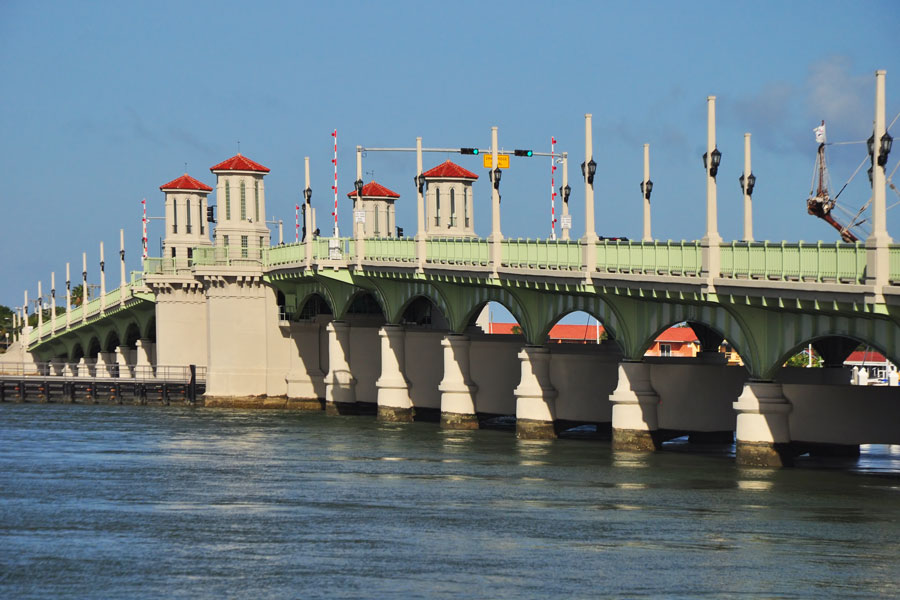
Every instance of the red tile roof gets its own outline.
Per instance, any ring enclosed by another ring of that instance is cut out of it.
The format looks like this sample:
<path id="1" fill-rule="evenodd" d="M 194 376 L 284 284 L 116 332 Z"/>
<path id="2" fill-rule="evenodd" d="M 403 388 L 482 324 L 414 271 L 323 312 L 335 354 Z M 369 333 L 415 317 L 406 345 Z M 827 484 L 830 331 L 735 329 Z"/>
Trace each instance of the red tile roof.
<path id="1" fill-rule="evenodd" d="M 187 174 L 181 176 L 161 186 L 160 185 L 160 190 L 197 190 L 208 192 L 212 192 L 213 188 L 192 177 Z"/>
<path id="2" fill-rule="evenodd" d="M 363 186 L 361 196 L 366 197 L 375 197 L 400 198 L 399 194 L 381 185 L 374 181 L 367 183 Z M 347 198 L 356 198 L 356 192 L 355 190 L 347 194 Z"/>
<path id="3" fill-rule="evenodd" d="M 210 168 L 211 172 L 224 171 L 251 171 L 269 173 L 270 169 L 240 154 L 238 154 Z"/>
<path id="4" fill-rule="evenodd" d="M 596 324 L 592 325 L 568 324 L 557 324 L 552 327 L 548 337 L 553 340 L 580 340 L 595 341 L 597 337 L 598 333 Z M 491 324 L 491 329 L 490 333 L 503 335 L 504 334 L 513 334 L 513 327 L 521 327 L 516 323 L 499 323 L 495 322 Z M 598 331 L 601 336 L 605 330 L 601 324 Z"/>
<path id="5" fill-rule="evenodd" d="M 856 350 L 851 353 L 850 356 L 845 359 L 845 362 L 860 363 L 870 363 L 874 364 L 879 363 L 885 363 L 886 359 L 880 352 L 873 350 L 864 351 Z"/>
<path id="6" fill-rule="evenodd" d="M 665 342 L 695 342 L 699 340 L 691 327 L 670 327 L 656 338 L 656 341 Z"/>
<path id="7" fill-rule="evenodd" d="M 456 164 L 449 160 L 423 173 L 426 178 L 446 178 L 469 179 L 476 180 L 479 176 L 471 172 Z"/>

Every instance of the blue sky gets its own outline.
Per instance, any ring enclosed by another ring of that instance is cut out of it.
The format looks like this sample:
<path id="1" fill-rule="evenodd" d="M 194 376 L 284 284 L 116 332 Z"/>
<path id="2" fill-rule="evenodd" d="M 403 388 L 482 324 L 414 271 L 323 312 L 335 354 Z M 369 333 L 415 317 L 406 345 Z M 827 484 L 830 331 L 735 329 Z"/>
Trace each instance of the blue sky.
<path id="1" fill-rule="evenodd" d="M 757 240 L 837 240 L 834 232 L 804 211 L 816 149 L 811 128 L 825 118 L 831 141 L 863 140 L 872 129 L 875 69 L 887 69 L 887 121 L 900 111 L 900 2 L 451 2 L 236 3 L 232 2 L 30 2 L 0 1 L 0 79 L 3 83 L 2 146 L 0 304 L 19 305 L 26 286 L 34 297 L 39 278 L 48 289 L 51 270 L 56 272 L 60 289 L 67 260 L 78 273 L 83 250 L 89 253 L 89 280 L 97 282 L 98 242 L 105 241 L 108 261 L 115 261 L 119 228 L 125 228 L 128 269 L 139 269 L 141 199 L 146 197 L 152 215 L 162 215 L 161 185 L 185 172 L 214 185 L 210 166 L 240 151 L 272 169 L 266 181 L 268 214 L 286 221 L 286 238 L 292 238 L 293 208 L 303 186 L 303 156 L 311 156 L 313 197 L 323 234 L 331 204 L 331 129 L 338 128 L 342 231 L 350 232 L 350 207 L 344 196 L 353 187 L 355 146 L 413 146 L 416 135 L 433 147 L 490 146 L 490 126 L 499 126 L 501 147 L 548 151 L 551 135 L 571 157 L 573 232 L 583 233 L 583 185 L 577 176 L 584 153 L 583 114 L 594 113 L 597 233 L 641 238 L 642 143 L 650 143 L 654 238 L 695 239 L 703 235 L 705 202 L 701 154 L 705 150 L 706 96 L 718 96 L 718 145 L 724 156 L 719 177 L 719 231 L 726 240 L 741 239 L 741 193 L 737 180 L 743 169 L 743 132 L 753 133 L 754 227 Z M 517 159 L 503 177 L 502 230 L 507 237 L 546 237 L 549 229 L 549 166 L 547 158 Z M 415 233 L 414 154 L 368 154 L 363 168 L 399 194 L 398 224 Z M 830 149 L 833 183 L 843 184 L 866 154 L 860 145 Z M 489 188 L 484 176 L 475 186 L 475 230 L 485 236 L 490 232 Z M 864 168 L 843 194 L 850 207 L 866 201 L 869 191 Z M 486 173 L 476 158 L 429 154 L 425 168 L 449 158 L 480 174 Z M 900 240 L 900 210 L 889 211 L 888 231 Z M 157 249 L 161 224 L 151 224 L 151 251 Z M 887 202 L 900 200 L 890 189 Z M 895 149 L 888 170 L 900 155 Z"/>

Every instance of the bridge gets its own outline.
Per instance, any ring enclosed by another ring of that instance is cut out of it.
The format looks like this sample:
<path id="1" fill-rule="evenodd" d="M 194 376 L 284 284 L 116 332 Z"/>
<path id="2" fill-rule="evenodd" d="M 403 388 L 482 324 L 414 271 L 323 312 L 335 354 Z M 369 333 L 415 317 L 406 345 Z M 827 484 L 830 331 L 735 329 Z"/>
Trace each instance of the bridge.
<path id="1" fill-rule="evenodd" d="M 842 362 L 861 342 L 879 350 L 894 363 L 900 363 L 900 251 L 886 233 L 884 165 L 891 145 L 873 144 L 873 233 L 864 243 L 722 242 L 717 230 L 715 160 L 707 163 L 707 233 L 697 241 L 600 240 L 594 231 L 591 120 L 586 114 L 585 232 L 579 240 L 505 239 L 500 230 L 499 177 L 492 172 L 492 234 L 486 238 L 475 237 L 470 217 L 471 182 L 478 177 L 449 162 L 424 172 L 418 140 L 417 230 L 414 238 L 378 236 L 378 230 L 392 234 L 392 191 L 363 185 L 359 163 L 356 189 L 352 194 L 359 218 L 350 237 L 309 237 L 301 243 L 272 246 L 259 214 L 265 214 L 263 178 L 269 170 L 239 154 L 213 167 L 220 220 L 212 243 L 202 221 L 212 188 L 186 175 L 160 187 L 166 195 L 166 257 L 150 258 L 127 281 L 122 257 L 120 286 L 94 300 L 23 331 L 21 348 L 32 360 L 45 361 L 65 377 L 83 369 L 110 375 L 140 368 L 190 364 L 207 368 L 205 405 L 298 408 L 341 414 L 374 411 L 384 421 L 434 417 L 446 428 L 475 428 L 492 416 L 515 415 L 517 434 L 523 438 L 552 438 L 570 426 L 588 424 L 610 428 L 614 449 L 656 450 L 668 439 L 688 434 L 693 441 L 737 440 L 737 460 L 742 464 L 784 466 L 799 452 L 857 452 L 860 443 L 900 443 L 898 389 L 851 386 Z M 602 322 L 610 338 L 602 343 L 577 348 L 548 344 L 547 333 L 562 317 L 582 310 Z M 663 330 L 687 322 L 698 335 L 703 351 L 694 359 L 650 359 L 644 353 Z M 521 336 L 489 336 L 479 326 L 479 316 L 488 302 L 501 303 L 519 321 Z M 784 361 L 811 343 L 825 360 L 825 369 L 786 369 Z M 875 140 L 885 137 L 883 71 L 876 73 Z M 726 366 L 718 348 L 725 339 L 742 356 L 743 367 Z M 715 153 L 715 98 L 709 97 L 708 157 Z M 306 232 L 317 230 L 307 192 Z M 498 165 L 495 127 L 492 164 Z"/>

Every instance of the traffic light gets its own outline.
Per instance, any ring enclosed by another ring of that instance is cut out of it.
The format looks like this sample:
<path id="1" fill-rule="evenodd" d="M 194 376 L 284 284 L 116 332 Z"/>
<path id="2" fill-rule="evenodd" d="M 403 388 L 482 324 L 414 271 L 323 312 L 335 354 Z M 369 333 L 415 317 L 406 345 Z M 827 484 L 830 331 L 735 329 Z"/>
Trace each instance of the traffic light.
<path id="1" fill-rule="evenodd" d="M 207 212 L 207 222 L 211 223 L 215 223 L 216 222 L 214 212 L 215 207 L 213 206 L 208 206 L 206 210 Z"/>
<path id="2" fill-rule="evenodd" d="M 532 157 L 533 155 L 533 151 L 531 150 L 516 149 L 515 151 L 514 149 L 514 155 L 517 156 L 528 157 Z"/>
<path id="3" fill-rule="evenodd" d="M 479 149 L 477 148 L 460 148 L 460 153 L 464 155 L 478 155 L 479 153 Z"/>
<path id="4" fill-rule="evenodd" d="M 399 238 L 402 238 L 404 234 L 404 229 L 401 227 L 397 226 L 396 228 L 397 236 L 395 237 Z"/>

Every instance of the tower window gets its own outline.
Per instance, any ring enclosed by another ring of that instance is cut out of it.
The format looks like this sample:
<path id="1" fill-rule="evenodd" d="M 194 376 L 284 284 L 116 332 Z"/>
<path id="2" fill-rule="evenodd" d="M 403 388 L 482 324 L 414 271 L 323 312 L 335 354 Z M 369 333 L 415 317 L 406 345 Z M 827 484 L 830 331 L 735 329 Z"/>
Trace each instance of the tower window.
<path id="1" fill-rule="evenodd" d="M 191 203 L 189 197 L 186 201 L 186 233 L 190 234 L 192 231 L 192 226 Z"/>
<path id="2" fill-rule="evenodd" d="M 440 189 L 436 187 L 435 194 L 435 226 L 440 226 Z"/>
<path id="3" fill-rule="evenodd" d="M 225 216 L 226 220 L 230 220 L 230 186 L 229 181 L 225 180 Z"/>
<path id="4" fill-rule="evenodd" d="M 379 209 L 377 203 L 374 207 L 374 237 L 378 237 L 380 233 L 379 220 Z"/>
<path id="5" fill-rule="evenodd" d="M 242 221 L 247 219 L 246 210 L 246 192 L 244 179 L 240 181 L 240 218 Z"/>
<path id="6" fill-rule="evenodd" d="M 205 227 L 204 223 L 205 221 L 204 208 L 204 204 L 202 200 L 198 204 L 199 213 L 200 233 L 202 236 L 205 232 Z"/>
<path id="7" fill-rule="evenodd" d="M 260 223 L 259 196 L 259 182 L 257 179 L 254 183 L 255 216 L 256 221 Z"/>
<path id="8" fill-rule="evenodd" d="M 241 236 L 241 258 L 248 258 L 248 236 L 244 235 L 246 236 Z"/>
<path id="9" fill-rule="evenodd" d="M 464 187 L 464 225 L 467 229 L 470 225 L 468 198 L 468 187 Z"/>
<path id="10" fill-rule="evenodd" d="M 172 224 L 173 228 L 173 233 L 178 233 L 178 221 L 177 217 L 178 213 L 177 206 L 177 198 L 173 198 L 173 220 Z"/>
<path id="11" fill-rule="evenodd" d="M 455 190 L 451 187 L 450 194 L 450 226 L 455 228 L 456 224 L 456 215 L 455 194 Z"/>

